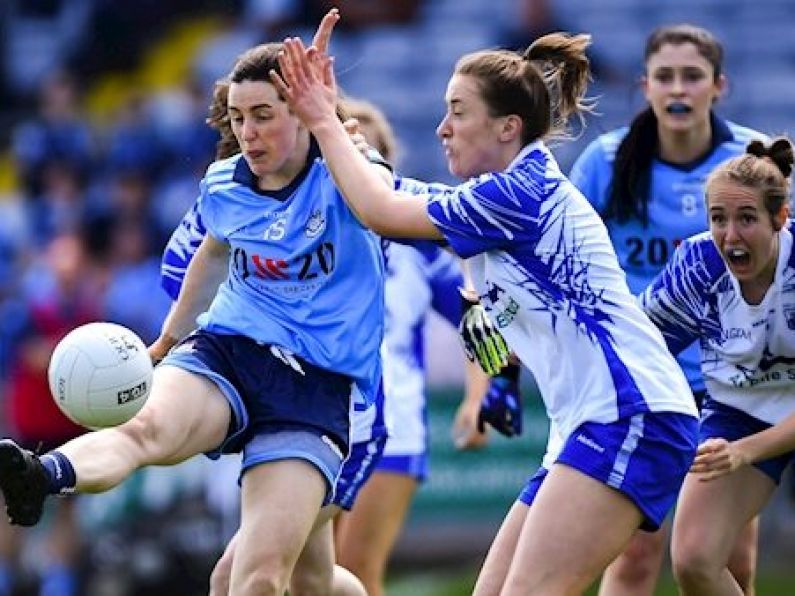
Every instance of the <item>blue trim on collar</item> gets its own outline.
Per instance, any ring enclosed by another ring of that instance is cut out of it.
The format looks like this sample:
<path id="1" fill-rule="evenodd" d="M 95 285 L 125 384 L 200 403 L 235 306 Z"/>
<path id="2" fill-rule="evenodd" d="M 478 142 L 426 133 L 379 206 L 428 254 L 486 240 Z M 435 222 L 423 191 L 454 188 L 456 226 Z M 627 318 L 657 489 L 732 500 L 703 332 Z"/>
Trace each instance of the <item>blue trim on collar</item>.
<path id="1" fill-rule="evenodd" d="M 303 182 L 316 159 L 321 157 L 319 146 L 313 136 L 310 136 L 310 146 L 305 166 L 293 180 L 283 188 L 275 190 L 265 190 L 259 189 L 257 185 L 258 179 L 251 170 L 245 158 L 241 156 L 237 163 L 232 177 L 233 181 L 249 188 L 254 192 L 263 196 L 269 197 L 282 202 L 288 199 L 299 185 Z"/>
<path id="2" fill-rule="evenodd" d="M 734 140 L 734 136 L 727 122 L 723 119 L 717 116 L 714 112 L 710 112 L 711 134 L 711 141 L 709 149 L 702 155 L 693 161 L 686 163 L 674 163 L 658 158 L 659 161 L 671 167 L 685 172 L 689 172 L 696 169 L 711 157 L 714 152 L 721 144 Z"/>

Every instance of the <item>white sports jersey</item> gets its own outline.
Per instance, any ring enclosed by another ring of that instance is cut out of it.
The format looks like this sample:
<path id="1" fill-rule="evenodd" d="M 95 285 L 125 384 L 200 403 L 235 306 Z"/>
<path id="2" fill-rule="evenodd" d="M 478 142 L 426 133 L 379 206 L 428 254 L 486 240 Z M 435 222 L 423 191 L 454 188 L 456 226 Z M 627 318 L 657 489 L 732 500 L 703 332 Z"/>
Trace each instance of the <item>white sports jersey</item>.
<path id="1" fill-rule="evenodd" d="M 549 415 L 564 438 L 585 421 L 607 423 L 645 412 L 672 412 L 697 416 L 694 400 L 684 375 L 665 345 L 661 334 L 644 314 L 628 288 L 605 227 L 591 205 L 563 174 L 547 148 L 540 140 L 525 147 L 504 172 L 486 174 L 461 185 L 427 197 L 429 215 L 460 257 L 471 258 L 472 275 L 482 303 L 514 352 L 532 370 Z"/>
<path id="2" fill-rule="evenodd" d="M 774 281 L 760 304 L 751 306 L 743 299 L 737 279 L 730 272 L 708 233 L 699 234 L 683 243 L 667 266 L 641 296 L 642 305 L 652 320 L 662 331 L 673 353 L 696 339 L 700 340 L 702 373 L 711 398 L 743 411 L 767 423 L 774 424 L 795 410 L 795 262 L 791 227 L 781 230 L 779 255 Z"/>
<path id="3" fill-rule="evenodd" d="M 425 379 L 424 330 L 429 312 L 433 308 L 453 325 L 457 325 L 461 309 L 461 301 L 456 288 L 463 284 L 457 258 L 435 246 L 409 246 L 391 242 L 386 251 L 385 309 L 386 313 L 385 330 L 382 352 L 384 388 L 388 398 L 385 402 L 385 415 L 389 436 L 384 451 L 385 455 L 415 455 L 424 453 L 427 448 L 427 436 Z"/>

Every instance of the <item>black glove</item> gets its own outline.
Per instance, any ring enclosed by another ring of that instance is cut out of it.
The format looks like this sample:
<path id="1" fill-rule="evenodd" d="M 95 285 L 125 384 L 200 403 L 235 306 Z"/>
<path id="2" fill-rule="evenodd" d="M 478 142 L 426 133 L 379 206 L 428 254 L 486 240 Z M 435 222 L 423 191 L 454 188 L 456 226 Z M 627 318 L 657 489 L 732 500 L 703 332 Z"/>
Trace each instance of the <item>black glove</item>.
<path id="1" fill-rule="evenodd" d="M 492 426 L 495 430 L 508 437 L 519 436 L 522 432 L 522 407 L 519 384 L 519 378 L 520 366 L 512 364 L 508 364 L 496 375 L 492 377 L 489 388 L 481 403 L 478 419 L 478 431 L 484 432 L 486 423 Z"/>

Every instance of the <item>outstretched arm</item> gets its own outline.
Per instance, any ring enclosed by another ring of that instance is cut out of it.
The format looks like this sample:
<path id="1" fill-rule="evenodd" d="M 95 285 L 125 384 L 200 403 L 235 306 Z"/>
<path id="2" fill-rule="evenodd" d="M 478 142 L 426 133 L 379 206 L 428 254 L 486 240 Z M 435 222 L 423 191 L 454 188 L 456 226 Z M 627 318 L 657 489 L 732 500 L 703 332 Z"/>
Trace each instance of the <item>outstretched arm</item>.
<path id="1" fill-rule="evenodd" d="M 281 77 L 274 72 L 270 73 L 273 83 L 290 106 L 317 139 L 324 157 L 339 189 L 363 224 L 384 236 L 442 239 L 442 235 L 428 217 L 425 202 L 398 194 L 369 166 L 367 161 L 355 147 L 335 113 L 337 93 L 331 58 L 314 48 L 305 49 L 300 39 L 292 38 L 284 41 L 285 49 L 280 55 Z"/>

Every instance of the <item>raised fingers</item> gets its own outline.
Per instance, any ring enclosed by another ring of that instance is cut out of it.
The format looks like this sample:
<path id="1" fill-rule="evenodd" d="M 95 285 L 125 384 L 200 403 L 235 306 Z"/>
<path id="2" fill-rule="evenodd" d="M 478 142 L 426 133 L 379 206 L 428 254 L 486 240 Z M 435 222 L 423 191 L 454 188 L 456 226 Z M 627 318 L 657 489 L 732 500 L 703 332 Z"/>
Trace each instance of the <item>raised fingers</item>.
<path id="1" fill-rule="evenodd" d="M 311 44 L 323 53 L 327 53 L 328 51 L 330 39 L 334 28 L 340 17 L 339 12 L 337 8 L 331 8 L 324 16 L 319 25 Z"/>

